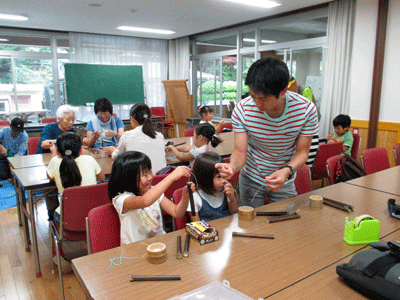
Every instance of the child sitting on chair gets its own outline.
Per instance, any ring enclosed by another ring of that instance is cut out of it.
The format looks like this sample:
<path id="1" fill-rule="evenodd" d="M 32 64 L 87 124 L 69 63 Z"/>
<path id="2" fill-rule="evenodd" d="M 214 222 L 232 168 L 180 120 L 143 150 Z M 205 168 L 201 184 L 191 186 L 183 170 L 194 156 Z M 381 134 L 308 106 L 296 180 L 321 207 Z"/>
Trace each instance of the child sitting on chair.
<path id="1" fill-rule="evenodd" d="M 194 163 L 191 181 L 197 184 L 197 189 L 193 196 L 196 214 L 193 217 L 190 213 L 191 222 L 196 221 L 203 220 L 207 222 L 236 213 L 239 205 L 232 184 L 222 177 L 215 165 L 223 162 L 222 158 L 217 154 L 213 152 L 206 152 L 197 157 Z M 188 206 L 188 211 L 191 211 L 191 205 Z"/>
<path id="2" fill-rule="evenodd" d="M 200 124 L 206 123 L 210 124 L 214 126 L 211 120 L 212 120 L 213 116 L 213 111 L 211 107 L 207 106 L 202 106 L 199 108 L 199 112 L 200 116 L 202 119 L 199 123 Z M 222 132 L 225 122 L 225 120 L 221 120 L 215 127 L 215 131 L 218 133 Z"/>
<path id="3" fill-rule="evenodd" d="M 214 127 L 207 123 L 196 125 L 194 132 L 193 141 L 194 146 L 189 146 L 183 145 L 175 147 L 172 145 L 167 146 L 164 151 L 168 152 L 170 151 L 181 161 L 190 161 L 191 166 L 193 166 L 194 161 L 199 154 L 209 151 L 209 142 L 215 148 L 223 141 L 216 137 Z M 186 152 L 183 154 L 180 152 Z"/>
<path id="4" fill-rule="evenodd" d="M 346 154 L 351 155 L 351 151 L 353 144 L 354 139 L 351 131 L 349 131 L 349 128 L 351 124 L 351 120 L 349 116 L 341 114 L 334 118 L 333 123 L 334 128 L 335 132 L 328 135 L 327 139 L 328 143 L 332 143 L 339 142 L 343 141 L 343 144 L 341 154 Z"/>

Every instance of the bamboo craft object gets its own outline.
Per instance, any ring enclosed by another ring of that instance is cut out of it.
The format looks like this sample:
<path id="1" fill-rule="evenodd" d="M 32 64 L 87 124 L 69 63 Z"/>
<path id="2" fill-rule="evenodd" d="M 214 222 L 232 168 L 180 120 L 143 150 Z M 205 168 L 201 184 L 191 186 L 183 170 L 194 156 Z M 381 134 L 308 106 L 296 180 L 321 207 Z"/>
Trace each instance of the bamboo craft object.
<path id="1" fill-rule="evenodd" d="M 191 189 L 191 183 L 189 182 L 188 181 L 187 185 L 189 196 L 190 203 L 191 207 L 191 214 L 193 218 L 196 215 L 195 206 L 194 204 L 193 193 Z"/>
<path id="2" fill-rule="evenodd" d="M 181 276 L 179 275 L 163 276 L 165 275 L 154 275 L 150 276 L 144 275 L 132 275 L 130 280 L 131 282 L 138 281 L 166 281 L 177 280 L 181 280 Z"/>
<path id="3" fill-rule="evenodd" d="M 189 251 L 190 239 L 190 235 L 188 234 L 186 234 L 184 249 L 183 254 L 184 257 L 189 257 Z"/>
<path id="4" fill-rule="evenodd" d="M 300 215 L 296 212 L 293 213 L 285 215 L 277 216 L 272 216 L 266 219 L 268 223 L 273 223 L 283 221 L 289 220 L 296 219 L 300 218 Z"/>
<path id="5" fill-rule="evenodd" d="M 278 216 L 286 215 L 290 214 L 286 211 L 272 211 L 270 212 L 256 212 L 256 216 Z"/>
<path id="6" fill-rule="evenodd" d="M 336 208 L 343 210 L 349 213 L 351 213 L 353 210 L 354 212 L 354 207 L 352 205 L 346 204 L 341 202 L 326 198 L 323 199 L 323 204 Z"/>
<path id="7" fill-rule="evenodd" d="M 246 237 L 253 238 L 270 239 L 274 239 L 274 235 L 257 234 L 251 233 L 250 233 L 232 232 L 232 237 Z"/>
<path id="8" fill-rule="evenodd" d="M 182 259 L 183 255 L 182 256 L 181 240 L 181 236 L 177 236 L 177 259 Z"/>

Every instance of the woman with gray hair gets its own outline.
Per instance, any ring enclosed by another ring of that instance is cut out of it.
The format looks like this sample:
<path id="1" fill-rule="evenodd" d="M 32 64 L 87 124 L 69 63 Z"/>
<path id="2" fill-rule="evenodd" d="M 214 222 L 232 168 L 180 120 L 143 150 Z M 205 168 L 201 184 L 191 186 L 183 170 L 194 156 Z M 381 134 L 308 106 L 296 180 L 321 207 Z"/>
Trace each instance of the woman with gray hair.
<path id="1" fill-rule="evenodd" d="M 41 133 L 41 138 L 39 142 L 35 153 L 37 154 L 46 153 L 50 153 L 50 148 L 55 142 L 58 137 L 61 133 L 69 131 L 72 132 L 76 132 L 73 127 L 75 120 L 75 110 L 73 106 L 67 105 L 62 105 L 56 110 L 57 123 L 47 124 L 43 129 Z"/>

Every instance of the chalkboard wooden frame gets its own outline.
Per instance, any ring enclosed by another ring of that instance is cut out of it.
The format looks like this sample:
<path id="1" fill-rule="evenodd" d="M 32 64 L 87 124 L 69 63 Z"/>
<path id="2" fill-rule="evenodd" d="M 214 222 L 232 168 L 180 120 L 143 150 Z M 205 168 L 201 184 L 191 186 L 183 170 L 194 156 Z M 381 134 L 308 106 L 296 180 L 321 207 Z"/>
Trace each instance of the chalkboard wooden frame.
<path id="1" fill-rule="evenodd" d="M 142 66 L 134 65 L 104 65 L 67 63 L 65 66 L 65 73 L 67 102 L 72 105 L 78 105 L 85 106 L 87 103 L 94 102 L 99 98 L 105 97 L 114 104 L 129 104 L 141 102 L 145 102 L 144 95 L 144 87 Z"/>

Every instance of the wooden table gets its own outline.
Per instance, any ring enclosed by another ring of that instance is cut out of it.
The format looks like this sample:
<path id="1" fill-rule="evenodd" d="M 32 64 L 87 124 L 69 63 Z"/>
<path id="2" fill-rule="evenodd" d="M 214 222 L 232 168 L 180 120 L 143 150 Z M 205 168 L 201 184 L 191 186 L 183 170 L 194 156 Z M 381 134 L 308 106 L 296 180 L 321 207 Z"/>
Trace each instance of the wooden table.
<path id="1" fill-rule="evenodd" d="M 396 166 L 379 172 L 368 175 L 352 180 L 346 181 L 346 183 L 360 186 L 371 189 L 385 192 L 394 195 L 400 195 L 400 166 Z"/>
<path id="2" fill-rule="evenodd" d="M 24 227 L 23 231 L 24 235 L 25 250 L 30 252 L 30 244 L 32 244 L 33 248 L 35 262 L 36 274 L 37 278 L 41 276 L 39 257 L 36 232 L 36 223 L 33 202 L 34 204 L 34 193 L 38 191 L 44 191 L 55 186 L 47 177 L 47 166 L 51 159 L 51 153 L 50 153 L 13 157 L 8 158 L 12 171 L 12 178 L 16 193 L 19 224 Z M 103 154 L 102 152 L 95 153 L 93 149 L 90 149 L 90 154 L 94 157 L 106 174 L 111 174 L 112 158 Z M 31 225 L 32 241 L 30 239 L 30 233 L 28 221 Z M 28 194 L 28 201 L 26 201 L 25 190 Z"/>
<path id="3" fill-rule="evenodd" d="M 326 299 L 335 300 L 350 299 L 354 300 L 363 299 L 370 299 L 356 292 L 343 281 L 336 272 L 336 267 L 341 264 L 349 262 L 354 255 L 352 255 L 329 266 L 317 273 L 286 288 L 267 298 L 273 300 L 298 299 Z M 386 236 L 384 240 L 388 241 L 393 240 L 400 240 L 400 230 Z"/>
<path id="4" fill-rule="evenodd" d="M 255 299 L 266 297 L 319 272 L 336 262 L 367 246 L 363 245 L 351 246 L 343 241 L 345 217 L 352 219 L 364 213 L 370 214 L 381 222 L 380 236 L 384 237 L 400 229 L 400 223 L 388 215 L 386 208 L 387 194 L 349 184 L 341 183 L 258 208 L 257 211 L 271 211 L 285 208 L 293 204 L 293 210 L 300 210 L 301 219 L 269 224 L 265 221 L 267 217 L 258 217 L 252 221 L 240 221 L 237 214 L 210 222 L 219 231 L 220 241 L 201 246 L 191 241 L 189 259 L 176 260 L 176 238 L 179 234 L 184 238 L 184 230 L 179 230 L 165 235 L 134 243 L 72 260 L 74 271 L 90 298 L 95 299 L 120 299 L 167 299 L 175 295 L 185 293 L 214 281 L 228 280 L 233 288 Z M 349 213 L 327 206 L 320 210 L 310 210 L 308 197 L 313 194 L 318 194 L 353 205 L 356 211 Z M 165 243 L 167 247 L 168 259 L 164 264 L 152 265 L 143 256 L 146 252 L 146 245 L 157 241 Z M 129 277 L 133 275 L 182 275 L 182 281 L 166 282 L 130 282 Z M 276 235 L 274 240 L 242 238 L 232 238 L 232 231 L 238 231 Z M 125 259 L 119 267 L 113 266 L 109 268 L 110 258 L 119 257 L 122 251 L 123 257 L 139 257 L 139 259 Z"/>

